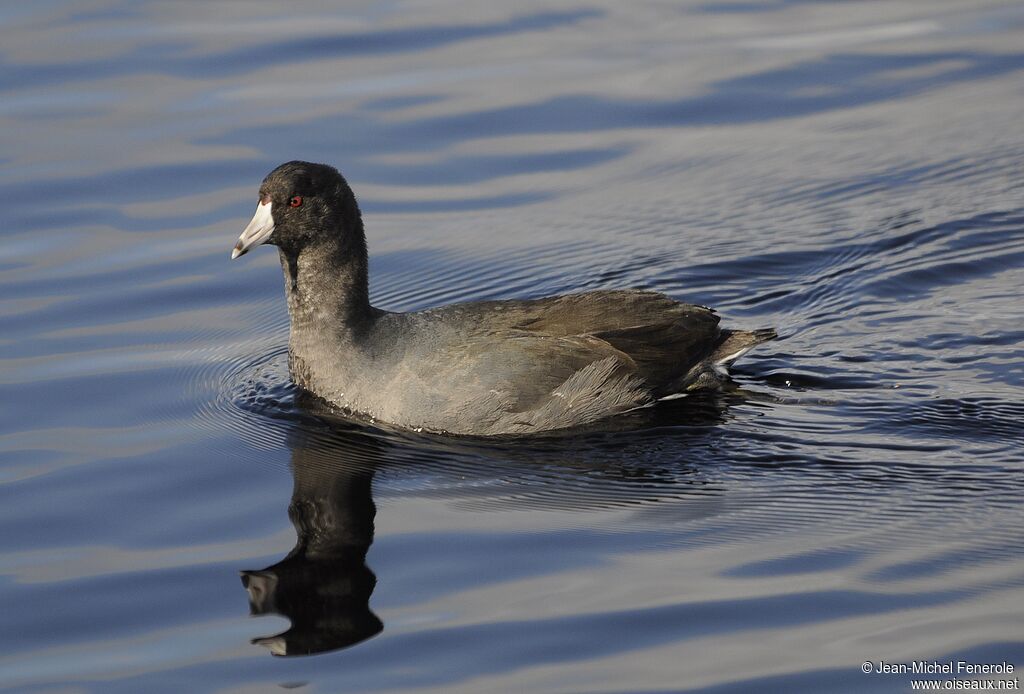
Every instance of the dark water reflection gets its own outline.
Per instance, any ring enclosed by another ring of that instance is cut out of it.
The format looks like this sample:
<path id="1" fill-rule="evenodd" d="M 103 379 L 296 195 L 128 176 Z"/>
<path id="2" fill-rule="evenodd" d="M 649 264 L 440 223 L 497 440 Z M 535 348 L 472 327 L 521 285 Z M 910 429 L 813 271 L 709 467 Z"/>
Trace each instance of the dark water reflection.
<path id="1" fill-rule="evenodd" d="M 296 546 L 281 560 L 263 569 L 242 571 L 242 583 L 248 594 L 252 615 L 277 614 L 288 619 L 292 627 L 278 635 L 252 639 L 276 655 L 307 655 L 348 647 L 378 634 L 384 626 L 368 605 L 378 579 L 365 563 L 373 539 L 375 510 L 371 482 L 381 467 L 414 469 L 416 474 L 452 475 L 456 468 L 473 477 L 473 484 L 485 488 L 494 483 L 516 481 L 523 489 L 512 499 L 506 489 L 497 500 L 485 493 L 476 499 L 526 507 L 539 502 L 546 506 L 606 508 L 615 504 L 643 504 L 664 496 L 711 495 L 716 491 L 687 464 L 671 470 L 666 463 L 609 456 L 608 425 L 597 430 L 581 444 L 577 434 L 553 436 L 546 440 L 511 439 L 504 442 L 463 440 L 453 446 L 452 440 L 402 439 L 400 433 L 376 432 L 342 419 L 314 398 L 292 392 L 293 406 L 277 400 L 259 404 L 291 420 L 287 436 L 294 486 L 287 514 L 296 532 Z M 638 431 L 662 421 L 684 422 L 691 432 L 720 421 L 721 397 L 663 408 L 638 419 L 613 422 L 617 431 Z M 541 500 L 525 496 L 537 490 L 539 480 L 555 485 L 552 495 Z M 469 586 L 484 579 L 478 571 Z"/>
<path id="2" fill-rule="evenodd" d="M 283 559 L 261 570 L 242 571 L 242 583 L 248 594 L 252 615 L 278 614 L 290 620 L 290 628 L 279 635 L 252 639 L 276 655 L 307 655 L 347 647 L 376 635 L 384 626 L 369 607 L 369 600 L 376 583 L 376 577 L 366 565 L 366 554 L 373 540 L 375 508 L 371 490 L 375 463 L 366 461 L 359 465 L 349 464 L 344 453 L 346 447 L 337 447 L 338 456 L 326 455 L 323 443 L 310 438 L 304 428 L 296 427 L 289 439 L 294 486 L 288 514 L 296 532 L 296 545 Z M 377 444 L 371 439 L 352 443 L 352 447 L 366 451 Z M 331 433 L 344 432 L 350 428 L 339 420 L 330 429 Z M 360 439 L 359 429 L 351 429 L 348 435 Z"/>
<path id="3" fill-rule="evenodd" d="M 478 489 L 475 501 L 510 505 L 576 508 L 645 504 L 666 497 L 713 496 L 716 492 L 693 466 L 629 455 L 608 437 L 609 431 L 642 432 L 640 436 L 665 438 L 651 429 L 671 422 L 687 430 L 687 440 L 722 422 L 727 396 L 712 396 L 668 405 L 597 427 L 582 439 L 578 433 L 550 435 L 547 439 L 451 440 L 404 436 L 399 432 L 381 432 L 346 421 L 317 400 L 289 387 L 247 396 L 245 405 L 267 416 L 282 417 L 288 422 L 287 441 L 294 484 L 288 515 L 296 534 L 296 546 L 281 560 L 261 570 L 243 570 L 242 579 L 254 615 L 277 614 L 290 620 L 290 629 L 277 635 L 252 639 L 278 656 L 308 655 L 352 646 L 378 634 L 384 626 L 368 605 L 378 579 L 365 563 L 373 539 L 375 510 L 371 485 L 378 469 L 391 466 L 400 477 L 403 469 L 446 477 L 458 470 L 462 486 L 469 475 Z M 495 498 L 492 484 L 513 482 L 522 488 L 511 496 L 506 488 Z M 467 588 L 488 581 L 479 570 L 471 579 L 461 578 Z M 543 498 L 536 498 L 540 483 L 553 486 Z"/>
<path id="4" fill-rule="evenodd" d="M 0 7 L 0 193 L 5 201 L 0 250 L 0 539 L 0 689 L 22 692 L 341 691 L 894 691 L 910 683 L 859 671 L 864 660 L 1021 661 L 1024 614 L 1024 355 L 1020 287 L 1024 285 L 1023 9 L 1003 1 L 570 3 L 523 9 L 497 4 L 261 5 L 92 1 Z M 343 419 L 296 394 L 284 369 L 287 322 L 275 253 L 257 253 L 230 265 L 229 248 L 249 216 L 259 179 L 274 165 L 294 157 L 332 162 L 348 175 L 366 212 L 374 303 L 396 311 L 460 301 L 634 286 L 717 307 L 727 326 L 779 328 L 780 340 L 747 356 L 736 368 L 739 393 L 673 402 L 599 428 L 528 441 L 445 440 Z"/>

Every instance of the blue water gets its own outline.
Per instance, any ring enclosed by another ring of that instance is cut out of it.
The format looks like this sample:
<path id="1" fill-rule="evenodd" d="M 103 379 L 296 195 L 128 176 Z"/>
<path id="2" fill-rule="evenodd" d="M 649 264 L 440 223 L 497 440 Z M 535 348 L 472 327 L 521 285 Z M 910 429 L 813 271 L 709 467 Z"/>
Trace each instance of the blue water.
<path id="1" fill-rule="evenodd" d="M 577 3 L 525 6 L 362 2 L 334 10 L 317 3 L 44 2 L 0 7 L 0 230 L 0 689 L 21 692 L 507 692 L 909 692 L 909 676 L 860 672 L 863 661 L 957 660 L 1024 664 L 1024 96 L 1024 8 L 996 1 Z M 276 252 L 264 248 L 228 261 L 266 172 L 290 158 L 337 165 L 360 197 L 370 243 L 372 301 L 387 310 L 412 310 L 461 300 L 542 295 L 599 288 L 644 287 L 717 308 L 728 327 L 777 327 L 781 338 L 749 354 L 734 371 L 742 393 L 675 401 L 640 420 L 532 441 L 489 443 L 418 436 L 343 420 L 295 391 L 286 372 L 287 319 Z"/>

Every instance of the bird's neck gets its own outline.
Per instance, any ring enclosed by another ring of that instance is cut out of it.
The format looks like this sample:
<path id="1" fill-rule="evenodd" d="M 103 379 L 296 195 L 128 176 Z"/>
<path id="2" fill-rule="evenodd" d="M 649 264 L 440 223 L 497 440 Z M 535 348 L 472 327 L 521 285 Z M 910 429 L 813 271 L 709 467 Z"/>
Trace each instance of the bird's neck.
<path id="1" fill-rule="evenodd" d="M 350 234 L 347 242 L 341 239 L 327 239 L 298 250 L 280 249 L 291 328 L 291 350 L 305 352 L 310 345 L 330 346 L 336 348 L 354 345 L 368 327 L 374 314 L 368 296 L 367 251 L 362 234 Z"/>
<path id="2" fill-rule="evenodd" d="M 297 535 L 297 543 L 293 554 L 299 553 L 312 558 L 346 558 L 363 562 L 373 539 L 376 508 L 372 498 L 372 486 L 373 470 L 353 469 L 343 466 L 324 466 L 322 450 L 292 449 L 292 466 L 294 486 L 289 515 Z"/>

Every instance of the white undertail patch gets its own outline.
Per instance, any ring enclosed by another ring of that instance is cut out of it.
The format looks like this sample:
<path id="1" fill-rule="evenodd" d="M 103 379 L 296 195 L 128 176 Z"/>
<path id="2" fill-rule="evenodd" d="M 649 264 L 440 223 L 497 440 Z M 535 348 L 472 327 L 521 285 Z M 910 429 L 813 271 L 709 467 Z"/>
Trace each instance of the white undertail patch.
<path id="1" fill-rule="evenodd" d="M 714 362 L 713 366 L 716 372 L 721 375 L 726 376 L 729 374 L 728 368 L 730 364 L 738 359 L 751 350 L 755 345 L 748 345 Z"/>

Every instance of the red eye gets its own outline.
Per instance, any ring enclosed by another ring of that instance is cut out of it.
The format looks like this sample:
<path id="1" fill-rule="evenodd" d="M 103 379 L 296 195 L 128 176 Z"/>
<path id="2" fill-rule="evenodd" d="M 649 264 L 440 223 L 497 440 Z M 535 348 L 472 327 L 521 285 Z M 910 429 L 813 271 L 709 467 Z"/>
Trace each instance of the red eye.
<path id="1" fill-rule="evenodd" d="M 303 200 L 301 196 L 293 196 L 289 201 L 289 206 L 293 208 L 298 207 L 302 205 Z"/>

